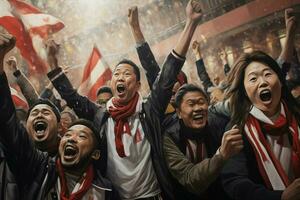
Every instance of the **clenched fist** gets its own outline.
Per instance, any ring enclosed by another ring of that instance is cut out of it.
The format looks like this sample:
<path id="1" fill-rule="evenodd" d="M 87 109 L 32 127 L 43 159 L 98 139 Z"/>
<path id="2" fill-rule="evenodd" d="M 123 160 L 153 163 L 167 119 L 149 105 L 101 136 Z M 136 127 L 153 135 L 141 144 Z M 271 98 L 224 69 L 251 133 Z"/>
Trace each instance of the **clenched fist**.
<path id="1" fill-rule="evenodd" d="M 228 159 L 241 151 L 243 147 L 243 143 L 242 136 L 239 129 L 235 126 L 232 129 L 224 133 L 222 140 L 222 143 L 220 149 L 220 153 L 222 156 L 224 160 L 228 160 Z"/>

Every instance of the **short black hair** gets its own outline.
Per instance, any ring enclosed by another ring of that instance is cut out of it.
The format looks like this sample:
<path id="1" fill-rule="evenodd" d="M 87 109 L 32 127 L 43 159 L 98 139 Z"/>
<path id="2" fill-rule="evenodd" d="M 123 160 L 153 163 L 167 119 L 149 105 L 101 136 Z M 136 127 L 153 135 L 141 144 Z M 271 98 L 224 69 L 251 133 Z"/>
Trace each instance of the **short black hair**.
<path id="1" fill-rule="evenodd" d="M 120 61 L 115 67 L 115 68 L 121 64 L 127 64 L 133 67 L 135 75 L 136 75 L 136 80 L 139 81 L 140 81 L 140 70 L 138 66 L 132 61 L 128 59 L 124 59 Z"/>
<path id="2" fill-rule="evenodd" d="M 69 127 L 69 128 L 76 125 L 82 125 L 87 127 L 90 128 L 93 133 L 93 134 L 96 137 L 93 137 L 97 140 L 95 142 L 97 150 L 99 147 L 100 149 L 100 144 L 102 144 L 102 140 L 103 138 L 100 134 L 100 129 L 91 121 L 84 119 L 80 118 L 82 119 L 78 119 L 73 122 Z"/>
<path id="3" fill-rule="evenodd" d="M 103 93 L 111 93 L 109 94 L 113 95 L 112 92 L 111 88 L 108 86 L 103 86 L 99 88 L 96 95 L 98 96 L 99 95 Z"/>
<path id="4" fill-rule="evenodd" d="M 175 96 L 175 102 L 176 108 L 179 108 L 181 103 L 182 103 L 182 100 L 186 93 L 191 92 L 198 92 L 202 94 L 205 98 L 207 101 L 208 103 L 209 101 L 209 97 L 205 91 L 201 88 L 195 85 L 191 84 L 185 84 L 179 88 Z"/>
<path id="5" fill-rule="evenodd" d="M 35 101 L 33 105 L 29 108 L 26 119 L 27 120 L 29 116 L 31 111 L 32 111 L 32 109 L 38 105 L 43 104 L 50 106 L 55 115 L 57 119 L 57 122 L 61 121 L 60 120 L 60 112 L 56 105 L 49 100 L 47 99 L 40 98 L 36 101 Z"/>

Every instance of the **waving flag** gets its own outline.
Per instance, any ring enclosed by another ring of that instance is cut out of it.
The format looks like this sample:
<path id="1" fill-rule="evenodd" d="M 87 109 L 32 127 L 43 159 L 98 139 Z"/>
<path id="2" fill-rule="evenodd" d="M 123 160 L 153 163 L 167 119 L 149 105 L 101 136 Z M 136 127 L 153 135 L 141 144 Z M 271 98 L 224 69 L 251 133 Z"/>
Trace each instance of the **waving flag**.
<path id="1" fill-rule="evenodd" d="M 54 17 L 48 14 L 43 13 L 33 6 L 22 1 L 18 0 L 0 0 L 0 25 L 4 27 L 9 33 L 15 36 L 17 40 L 16 45 L 24 59 L 26 59 L 31 67 L 29 71 L 34 72 L 42 73 L 46 72 L 46 64 L 42 58 L 45 58 L 46 54 L 43 43 L 43 41 L 47 39 L 48 35 L 56 32 L 62 29 L 64 25 L 61 21 Z"/>
<path id="2" fill-rule="evenodd" d="M 12 98 L 16 108 L 22 108 L 26 110 L 28 109 L 28 105 L 26 100 L 24 96 L 15 89 L 14 88 L 10 86 L 11 94 Z"/>
<path id="3" fill-rule="evenodd" d="M 106 82 L 110 80 L 112 76 L 112 71 L 102 57 L 99 50 L 95 47 L 94 47 L 89 59 L 84 69 L 84 72 L 81 84 L 78 89 L 78 92 L 83 95 L 87 96 L 90 100 L 95 101 L 96 99 L 96 94 L 98 89 L 102 86 L 106 84 Z"/>

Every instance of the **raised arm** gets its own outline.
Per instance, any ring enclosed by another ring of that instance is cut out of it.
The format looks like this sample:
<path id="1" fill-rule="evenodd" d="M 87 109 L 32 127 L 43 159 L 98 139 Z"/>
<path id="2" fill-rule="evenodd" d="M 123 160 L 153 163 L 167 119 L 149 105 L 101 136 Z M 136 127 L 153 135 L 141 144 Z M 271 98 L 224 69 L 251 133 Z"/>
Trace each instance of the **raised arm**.
<path id="1" fill-rule="evenodd" d="M 160 69 L 151 50 L 149 45 L 148 44 L 145 40 L 142 32 L 140 27 L 138 15 L 138 10 L 137 6 L 135 6 L 128 9 L 128 20 L 131 30 L 131 31 L 136 43 L 136 48 L 139 59 L 144 70 L 145 70 L 148 83 L 148 84 L 151 90 L 155 80 L 159 73 Z"/>
<path id="2" fill-rule="evenodd" d="M 14 175 L 19 176 L 20 181 L 31 182 L 33 178 L 43 162 L 47 159 L 45 155 L 36 150 L 25 129 L 18 121 L 16 115 L 15 108 L 13 103 L 9 86 L 7 78 L 3 67 L 4 57 L 6 53 L 14 47 L 15 43 L 15 39 L 11 35 L 6 32 L 1 32 L 0 35 L 0 92 L 1 96 L 0 101 L 0 129 L 1 127 L 0 135 L 0 139 L 7 152 L 9 152 L 7 159 L 8 162 L 14 172 Z"/>
<path id="3" fill-rule="evenodd" d="M 278 59 L 283 62 L 290 63 L 291 63 L 293 57 L 294 45 L 295 38 L 296 34 L 297 25 L 296 20 L 300 20 L 298 19 L 296 19 L 295 13 L 293 9 L 291 8 L 289 8 L 285 10 L 285 15 L 286 33 L 286 38 L 283 45 L 281 53 Z"/>
<path id="4" fill-rule="evenodd" d="M 34 87 L 25 75 L 19 70 L 17 66 L 17 62 L 15 57 L 10 57 L 8 61 L 7 62 L 8 66 L 13 70 L 13 73 L 17 80 L 17 84 L 18 84 L 20 88 L 22 93 L 26 99 L 26 100 L 29 105 L 29 107 L 33 105 L 39 98 L 39 96 L 35 88 Z"/>
<path id="5" fill-rule="evenodd" d="M 224 69 L 224 73 L 226 77 L 227 76 L 231 69 L 228 63 L 227 54 L 225 50 L 221 50 L 221 51 L 219 55 Z"/>
<path id="6" fill-rule="evenodd" d="M 164 64 L 160 74 L 154 84 L 152 90 L 148 99 L 149 105 L 151 105 L 154 112 L 163 119 L 164 114 L 172 95 L 172 89 L 176 81 L 177 75 L 180 71 L 184 63 L 186 54 L 189 47 L 190 43 L 198 23 L 202 16 L 201 7 L 200 3 L 192 0 L 188 4 L 186 10 L 187 19 L 186 22 L 185 27 L 180 36 L 179 40 L 178 40 L 174 50 L 172 52 L 167 58 Z"/>
<path id="7" fill-rule="evenodd" d="M 207 89 L 214 86 L 206 70 L 202 57 L 201 53 L 200 46 L 199 42 L 195 41 L 194 41 L 192 45 L 192 47 L 193 53 L 196 59 L 196 62 L 197 72 L 201 82 L 202 82 L 204 88 L 206 92 L 209 90 Z"/>
<path id="8" fill-rule="evenodd" d="M 77 92 L 73 87 L 72 85 L 63 71 L 58 65 L 57 55 L 59 47 L 54 41 L 48 41 L 47 47 L 48 57 L 48 62 L 51 69 L 52 70 L 48 73 L 48 77 L 51 81 L 53 85 L 58 92 L 65 101 L 67 102 L 68 106 L 74 110 L 76 114 L 79 118 L 84 118 L 93 121 L 96 113 L 98 109 L 96 105 L 87 98 L 80 95 Z"/>

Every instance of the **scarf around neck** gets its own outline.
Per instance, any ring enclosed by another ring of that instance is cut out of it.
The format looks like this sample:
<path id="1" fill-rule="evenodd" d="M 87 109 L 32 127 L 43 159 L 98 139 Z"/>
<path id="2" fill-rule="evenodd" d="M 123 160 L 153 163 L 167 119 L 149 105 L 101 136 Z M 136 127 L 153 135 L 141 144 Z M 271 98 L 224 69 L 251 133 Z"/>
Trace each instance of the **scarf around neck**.
<path id="1" fill-rule="evenodd" d="M 295 178 L 300 178 L 300 155 L 299 132 L 299 127 L 295 117 L 288 109 L 284 101 L 283 103 L 282 101 L 280 114 L 276 121 L 272 122 L 262 111 L 255 107 L 252 108 L 249 116 L 244 127 L 244 130 L 249 141 L 251 145 L 254 150 L 255 155 L 258 165 L 259 171 L 262 176 L 265 183 L 269 189 L 278 190 L 283 190 L 294 180 L 290 180 L 287 174 L 284 170 L 282 165 L 275 155 L 269 143 L 266 138 L 266 135 L 279 136 L 278 142 L 277 143 L 282 146 L 282 139 L 285 134 L 289 134 L 290 138 L 292 138 L 291 147 L 291 162 L 292 168 Z"/>
<path id="2" fill-rule="evenodd" d="M 113 106 L 110 106 L 108 110 L 111 116 L 115 122 L 114 130 L 115 138 L 116 150 L 119 156 L 122 157 L 126 157 L 125 153 L 124 146 L 122 139 L 122 135 L 125 134 L 131 135 L 131 133 L 128 118 L 133 115 L 136 111 L 136 107 L 139 99 L 139 95 L 137 92 L 132 99 L 125 105 L 124 105 L 120 103 L 114 98 L 112 101 Z"/>
<path id="3" fill-rule="evenodd" d="M 94 178 L 94 169 L 92 164 L 89 165 L 87 169 L 79 183 L 80 185 L 77 189 L 75 185 L 75 187 L 72 193 L 70 193 L 68 188 L 64 170 L 60 159 L 57 159 L 56 164 L 57 169 L 59 177 L 61 187 L 60 192 L 60 199 L 63 200 L 81 200 L 86 193 L 90 188 L 92 184 L 92 182 Z"/>

